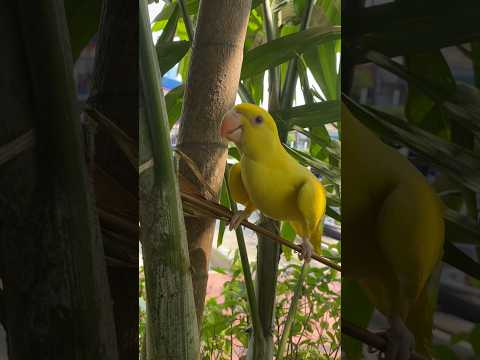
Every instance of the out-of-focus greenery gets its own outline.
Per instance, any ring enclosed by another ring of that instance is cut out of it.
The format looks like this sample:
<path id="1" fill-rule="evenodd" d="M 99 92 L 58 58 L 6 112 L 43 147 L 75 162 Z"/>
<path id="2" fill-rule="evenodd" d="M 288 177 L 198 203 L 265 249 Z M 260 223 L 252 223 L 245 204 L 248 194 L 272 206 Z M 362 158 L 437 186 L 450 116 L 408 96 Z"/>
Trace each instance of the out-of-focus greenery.
<path id="1" fill-rule="evenodd" d="M 288 342 L 285 359 L 313 360 L 334 359 L 339 355 L 340 337 L 340 299 L 338 292 L 340 281 L 338 273 L 326 267 L 314 267 L 310 266 L 305 279 L 302 297 L 297 311 Z M 239 257 L 235 255 L 231 270 L 221 269 L 214 269 L 219 273 L 231 276 L 231 279 L 225 282 L 220 297 L 207 299 L 201 336 L 202 360 L 216 359 L 223 360 L 232 359 L 234 355 L 240 356 L 245 354 L 248 344 L 250 327 L 248 302 Z M 295 286 L 301 270 L 301 264 L 295 261 L 280 267 L 277 288 L 277 302 L 275 311 L 274 330 L 275 340 L 281 336 L 292 296 L 292 290 Z"/>
<path id="2" fill-rule="evenodd" d="M 340 307 L 341 301 L 339 295 L 340 279 L 338 273 L 326 267 L 316 267 L 310 266 L 308 270 L 305 280 L 302 296 L 289 339 L 285 359 L 294 360 L 312 360 L 335 359 L 339 357 L 340 351 Z M 224 283 L 220 297 L 211 297 L 206 301 L 201 338 L 201 348 L 202 360 L 216 359 L 221 360 L 228 360 L 245 354 L 249 339 L 250 324 L 249 317 L 249 309 L 239 256 L 237 252 L 230 269 L 215 268 L 215 272 L 229 276 L 229 280 Z M 274 330 L 274 335 L 277 340 L 281 335 L 292 295 L 292 290 L 295 286 L 301 269 L 301 264 L 297 261 L 292 261 L 280 267 L 277 288 L 277 302 L 275 311 Z M 145 331 L 145 281 L 143 267 L 140 267 L 139 298 L 140 311 L 139 316 L 139 343 L 141 348 Z M 336 256 L 338 252 L 338 242 L 325 247 L 327 254 Z M 256 264 L 252 263 L 252 270 Z"/>

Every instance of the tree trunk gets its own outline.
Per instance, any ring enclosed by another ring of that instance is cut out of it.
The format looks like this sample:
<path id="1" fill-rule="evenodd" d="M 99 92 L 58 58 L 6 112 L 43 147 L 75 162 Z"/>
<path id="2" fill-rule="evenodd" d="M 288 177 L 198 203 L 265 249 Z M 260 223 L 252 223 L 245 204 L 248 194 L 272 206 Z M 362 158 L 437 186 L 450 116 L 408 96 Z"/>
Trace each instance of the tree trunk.
<path id="1" fill-rule="evenodd" d="M 117 359 L 116 341 L 102 245 L 90 185 L 87 179 L 82 137 L 73 81 L 73 65 L 62 1 L 12 2 L 0 0 L 0 35 L 6 51 L 0 58 L 0 68 L 9 70 L 0 73 L 2 108 L 3 114 L 0 123 L 0 144 L 6 145 L 32 129 L 35 144 L 0 166 L 0 218 L 2 222 L 0 238 L 2 279 L 4 287 L 5 316 L 10 360 Z"/>
<path id="2" fill-rule="evenodd" d="M 140 69 L 142 89 L 145 105 L 140 112 L 140 127 L 140 163 L 144 164 L 153 158 L 153 166 L 140 174 L 140 200 L 141 238 L 144 262 L 147 316 L 146 325 L 146 356 L 148 360 L 172 359 L 199 360 L 199 341 L 194 302 L 190 263 L 188 255 L 186 234 L 177 178 L 174 168 L 172 150 L 170 142 L 168 119 L 161 83 L 161 76 L 153 43 L 146 0 L 140 0 Z"/>
<path id="3" fill-rule="evenodd" d="M 129 0 L 103 0 L 96 52 L 93 88 L 88 103 L 110 119 L 134 141 L 138 142 L 138 83 L 139 79 L 138 64 L 138 2 Z M 125 192 L 120 204 L 112 202 L 112 198 L 120 197 L 114 186 L 99 186 L 100 178 L 95 178 L 97 192 L 102 191 L 101 200 L 97 204 L 102 210 L 113 213 L 132 228 L 138 228 L 138 173 L 109 133 L 100 128 L 95 137 L 95 164 L 107 174 L 109 179 L 114 179 Z M 139 347 L 138 342 L 138 290 L 138 267 L 109 266 L 108 271 L 110 287 L 113 300 L 119 358 L 126 360 L 138 358 Z M 138 256 L 138 233 L 126 233 L 120 229 L 114 230 L 132 243 L 129 249 L 130 258 Z M 133 201 L 125 201 L 129 197 Z"/>
<path id="4" fill-rule="evenodd" d="M 219 135 L 219 126 L 224 113 L 234 105 L 241 71 L 244 43 L 251 5 L 251 0 L 212 0 L 206 1 L 202 0 L 200 6 L 184 102 L 179 134 L 179 148 L 196 163 L 211 188 L 218 193 L 221 187 L 226 159 L 226 147 Z M 208 276 L 208 271 L 215 221 L 210 219 L 188 218 L 186 222 L 187 233 L 193 276 L 193 283 L 198 325 L 201 327 Z M 202 187 L 186 165 L 181 162 L 180 167 L 181 173 L 198 186 L 200 192 L 207 198 L 212 198 Z"/>

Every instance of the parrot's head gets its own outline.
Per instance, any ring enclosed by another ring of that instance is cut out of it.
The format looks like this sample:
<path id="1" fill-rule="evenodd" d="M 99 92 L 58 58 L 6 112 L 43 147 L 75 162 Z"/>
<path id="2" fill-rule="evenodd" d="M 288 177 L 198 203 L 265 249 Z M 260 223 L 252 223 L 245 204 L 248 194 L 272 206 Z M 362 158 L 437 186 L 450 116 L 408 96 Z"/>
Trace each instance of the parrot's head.
<path id="1" fill-rule="evenodd" d="M 278 131 L 275 122 L 270 114 L 263 109 L 253 104 L 244 103 L 235 106 L 224 115 L 220 129 L 220 135 L 224 138 L 235 143 L 240 150 L 247 155 L 254 155 L 258 152 L 264 152 L 274 146 L 281 145 L 279 140 Z"/>

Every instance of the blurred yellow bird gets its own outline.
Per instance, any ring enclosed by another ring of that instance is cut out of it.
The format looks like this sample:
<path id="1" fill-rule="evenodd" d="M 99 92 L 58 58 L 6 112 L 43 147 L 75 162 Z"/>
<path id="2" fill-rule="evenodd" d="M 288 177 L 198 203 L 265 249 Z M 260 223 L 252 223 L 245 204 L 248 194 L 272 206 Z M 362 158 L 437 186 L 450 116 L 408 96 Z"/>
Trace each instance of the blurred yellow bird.
<path id="1" fill-rule="evenodd" d="M 229 174 L 229 183 L 232 196 L 235 201 L 244 205 L 245 209 L 236 213 L 230 223 L 230 229 L 237 228 L 243 220 L 248 218 L 251 213 L 257 209 L 270 218 L 289 222 L 295 230 L 302 238 L 302 258 L 309 262 L 313 250 L 320 255 L 324 218 L 326 206 L 326 196 L 325 189 L 317 178 L 307 169 L 290 156 L 281 144 L 275 122 L 269 113 L 256 105 L 248 104 L 239 104 L 226 113 L 222 121 L 220 132 L 222 137 L 235 143 L 241 153 L 241 161 L 233 166 Z"/>
<path id="2" fill-rule="evenodd" d="M 432 323 L 435 300 L 435 284 L 429 282 L 442 257 L 444 236 L 443 205 L 422 174 L 400 153 L 382 142 L 353 116 L 346 106 L 342 106 L 342 275 L 355 279 L 364 289 L 372 302 L 388 319 L 390 327 L 386 334 L 388 338 L 386 360 L 408 360 L 413 349 L 430 359 L 431 353 Z"/>

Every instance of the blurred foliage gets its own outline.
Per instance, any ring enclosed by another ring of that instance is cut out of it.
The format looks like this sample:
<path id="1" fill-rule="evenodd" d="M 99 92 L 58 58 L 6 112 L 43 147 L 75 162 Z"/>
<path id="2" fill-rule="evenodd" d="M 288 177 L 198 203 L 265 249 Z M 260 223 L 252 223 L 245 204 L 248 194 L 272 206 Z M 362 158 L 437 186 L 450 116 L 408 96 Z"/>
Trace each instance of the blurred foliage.
<path id="1" fill-rule="evenodd" d="M 370 9 L 355 9 L 355 17 L 362 17 L 363 21 L 346 41 L 354 41 L 359 46 L 352 50 L 353 56 L 361 57 L 371 64 L 357 66 L 352 93 L 359 93 L 360 87 L 372 91 L 382 85 L 378 83 L 375 74 L 381 74 L 389 82 L 396 78 L 399 90 L 404 83 L 407 89 L 406 98 L 395 106 L 376 103 L 367 97 L 362 105 L 347 94 L 344 100 L 357 118 L 391 146 L 408 148 L 410 159 L 429 179 L 447 206 L 445 214 L 447 245 L 445 249 L 444 261 L 469 275 L 479 277 L 480 265 L 455 247 L 456 243 L 467 243 L 480 249 L 479 211 L 475 198 L 480 189 L 480 95 L 478 79 L 478 51 L 475 56 L 476 43 L 465 43 L 466 39 L 475 39 L 475 34 L 467 31 L 470 18 L 464 15 L 475 10 L 469 8 L 479 6 L 467 1 L 457 2 L 458 8 L 453 12 L 446 2 L 441 4 L 430 1 L 414 2 L 407 0 L 395 0 L 396 4 L 380 5 Z M 355 283 L 342 282 L 342 295 L 349 298 L 353 296 L 359 300 L 351 303 L 344 300 L 344 317 L 359 326 L 368 326 L 373 308 Z M 464 56 L 461 61 L 472 64 L 472 84 L 466 84 L 456 79 L 444 47 L 460 46 Z M 471 333 L 452 337 L 451 343 L 433 347 L 437 359 L 457 359 L 458 355 L 452 349 L 452 345 L 461 339 L 471 343 L 478 357 L 478 329 Z M 349 339 L 341 344 L 349 359 L 362 359 L 361 346 L 356 340 Z M 457 23 L 455 33 L 444 30 L 446 17 L 450 27 Z M 393 24 L 388 27 L 378 27 L 378 24 Z M 341 70 L 348 73 L 354 68 Z M 402 8 L 401 12 L 392 10 Z"/>
<path id="2" fill-rule="evenodd" d="M 339 279 L 338 273 L 326 267 L 309 267 L 305 281 L 302 296 L 289 339 L 285 359 L 313 359 L 317 360 L 328 359 L 335 359 L 339 352 L 340 336 L 340 299 L 338 295 Z M 239 256 L 235 255 L 231 270 L 221 269 L 214 269 L 219 273 L 232 277 L 225 282 L 220 297 L 212 297 L 206 302 L 202 332 L 202 359 L 206 360 L 213 359 L 225 360 L 232 359 L 233 355 L 240 356 L 246 353 L 251 329 L 248 315 L 249 309 Z M 277 303 L 275 311 L 274 330 L 274 339 L 280 339 L 292 296 L 291 292 L 295 285 L 301 270 L 301 264 L 296 261 L 280 267 L 277 288 Z M 337 284 L 337 289 L 333 288 L 331 284 Z"/>
<path id="3" fill-rule="evenodd" d="M 306 276 L 302 296 L 289 339 L 285 359 L 292 360 L 315 360 L 334 359 L 338 358 L 340 350 L 340 307 L 341 301 L 338 295 L 340 284 L 340 277 L 338 273 L 326 267 L 316 267 L 310 266 Z M 205 305 L 203 326 L 201 336 L 201 348 L 202 360 L 216 359 L 221 360 L 232 359 L 234 355 L 239 357 L 246 353 L 251 329 L 249 317 L 249 308 L 240 260 L 237 250 L 230 269 L 215 268 L 215 272 L 231 278 L 223 284 L 223 288 L 219 297 L 212 297 L 207 300 Z M 292 295 L 292 290 L 295 286 L 302 266 L 297 260 L 280 267 L 277 288 L 277 303 L 275 311 L 274 330 L 275 339 L 279 339 L 282 333 Z M 145 321 L 146 317 L 145 298 L 145 281 L 143 265 L 139 269 L 139 344 L 141 349 L 145 332 Z M 326 255 L 338 256 L 338 243 L 326 246 Z M 255 270 L 255 264 L 251 263 L 252 269 Z"/>

